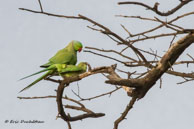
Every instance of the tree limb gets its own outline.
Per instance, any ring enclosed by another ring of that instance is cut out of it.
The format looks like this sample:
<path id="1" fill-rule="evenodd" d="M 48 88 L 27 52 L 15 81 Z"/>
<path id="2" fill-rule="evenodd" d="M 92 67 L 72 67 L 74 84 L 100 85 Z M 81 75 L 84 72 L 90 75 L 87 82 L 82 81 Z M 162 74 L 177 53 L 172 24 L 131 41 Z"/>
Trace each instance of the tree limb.
<path id="1" fill-rule="evenodd" d="M 58 87 L 57 92 L 57 99 L 56 99 L 58 107 L 58 111 L 61 116 L 60 117 L 65 121 L 75 121 L 84 119 L 89 118 L 94 118 L 101 117 L 105 115 L 104 113 L 87 113 L 80 115 L 72 117 L 70 115 L 66 115 L 66 114 L 63 107 L 62 98 L 63 93 L 65 86 L 65 81 L 62 81 Z M 68 85 L 67 83 L 66 86 Z"/>
<path id="2" fill-rule="evenodd" d="M 147 74 L 145 77 L 136 80 L 132 79 L 115 79 L 106 81 L 106 83 L 117 85 L 122 85 L 124 84 L 126 86 L 132 87 L 133 84 L 137 89 L 136 91 L 139 99 L 143 98 L 147 92 L 156 82 L 175 62 L 178 58 L 184 51 L 185 49 L 191 45 L 194 41 L 194 34 L 189 34 L 185 36 L 172 45 L 169 49 L 157 64 L 157 66 L 152 68 Z"/>
<path id="3" fill-rule="evenodd" d="M 194 0 L 180 0 L 180 4 L 175 7 L 172 9 L 166 12 L 162 12 L 158 10 L 159 3 L 157 1 L 153 7 L 152 7 L 146 4 L 139 2 L 131 2 L 133 1 L 129 2 L 131 1 L 125 2 L 120 2 L 117 4 L 121 5 L 130 4 L 134 5 L 138 5 L 146 8 L 147 9 L 152 11 L 161 16 L 168 16 L 174 13 L 185 5 Z"/>
<path id="4" fill-rule="evenodd" d="M 129 103 L 126 107 L 126 108 L 122 114 L 114 123 L 114 129 L 118 129 L 118 126 L 121 121 L 124 120 L 130 110 L 132 109 L 135 102 L 137 98 L 136 97 L 132 97 L 132 98 Z"/>

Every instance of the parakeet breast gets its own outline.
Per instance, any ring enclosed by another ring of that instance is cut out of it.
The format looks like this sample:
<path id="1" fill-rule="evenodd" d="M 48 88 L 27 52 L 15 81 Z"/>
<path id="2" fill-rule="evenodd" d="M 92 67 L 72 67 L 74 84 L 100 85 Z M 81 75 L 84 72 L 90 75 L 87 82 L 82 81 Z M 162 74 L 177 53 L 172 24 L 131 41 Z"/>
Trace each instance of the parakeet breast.
<path id="1" fill-rule="evenodd" d="M 77 54 L 75 54 L 77 53 L 73 54 L 72 61 L 71 59 L 70 64 L 75 65 L 77 62 Z"/>

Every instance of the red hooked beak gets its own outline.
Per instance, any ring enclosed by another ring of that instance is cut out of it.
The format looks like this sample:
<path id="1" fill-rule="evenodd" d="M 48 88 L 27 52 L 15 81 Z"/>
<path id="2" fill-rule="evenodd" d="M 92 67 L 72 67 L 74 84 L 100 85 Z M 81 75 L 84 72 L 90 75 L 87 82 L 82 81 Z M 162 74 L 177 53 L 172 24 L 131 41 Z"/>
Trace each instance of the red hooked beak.
<path id="1" fill-rule="evenodd" d="M 78 51 L 81 52 L 82 50 L 82 48 L 79 48 Z"/>

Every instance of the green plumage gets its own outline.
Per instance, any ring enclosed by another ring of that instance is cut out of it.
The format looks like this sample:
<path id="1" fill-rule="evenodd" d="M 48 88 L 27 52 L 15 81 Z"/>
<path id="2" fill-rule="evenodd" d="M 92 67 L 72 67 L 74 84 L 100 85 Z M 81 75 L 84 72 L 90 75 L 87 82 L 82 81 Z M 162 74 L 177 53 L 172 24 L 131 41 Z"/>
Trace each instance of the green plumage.
<path id="1" fill-rule="evenodd" d="M 75 65 L 77 61 L 77 51 L 81 51 L 82 50 L 82 46 L 81 42 L 73 40 L 73 41 L 70 42 L 65 48 L 58 51 L 53 57 L 49 59 L 49 62 L 45 64 L 40 66 L 41 67 L 47 68 L 48 67 L 54 64 L 60 64 Z"/>
<path id="2" fill-rule="evenodd" d="M 49 76 L 55 75 L 59 75 L 63 77 L 69 77 L 76 76 L 82 73 L 86 72 L 87 68 L 87 63 L 83 62 L 82 62 L 77 65 L 78 66 L 73 65 L 59 64 L 54 64 L 45 69 L 30 75 L 25 77 L 19 80 L 22 80 L 35 75 L 43 72 L 47 72 L 33 82 L 26 87 L 19 92 L 21 92 L 29 88 L 40 81 L 48 77 Z"/>
<path id="3" fill-rule="evenodd" d="M 87 68 L 87 63 L 85 62 L 80 62 L 77 66 L 73 65 L 67 65 L 67 67 L 63 69 L 61 69 L 60 74 L 61 76 L 65 78 L 68 77 L 77 76 L 82 73 L 86 72 Z"/>
<path id="4" fill-rule="evenodd" d="M 51 70 L 50 70 L 44 74 L 33 82 L 26 87 L 21 90 L 20 92 L 21 92 L 29 88 L 34 85 L 40 81 L 44 79 L 50 75 L 52 75 L 53 71 Z"/>
<path id="5" fill-rule="evenodd" d="M 44 74 L 33 82 L 26 87 L 19 92 L 21 92 L 29 88 L 40 81 L 46 78 L 50 75 L 53 75 L 57 70 L 56 66 L 54 65 L 53 65 L 49 66 L 49 67 L 44 69 L 40 71 L 25 77 L 19 80 L 22 80 L 30 77 L 38 74 L 43 72 L 47 72 Z"/>
<path id="6" fill-rule="evenodd" d="M 77 51 L 81 51 L 83 46 L 82 46 L 81 42 L 73 40 L 63 49 L 59 50 L 53 57 L 49 59 L 49 62 L 39 67 L 43 67 L 46 68 L 42 70 L 33 74 L 28 76 L 21 79 L 20 80 L 30 77 L 43 72 L 47 72 L 46 73 L 36 80 L 26 87 L 19 92 L 21 92 L 29 88 L 40 81 L 50 76 L 57 74 L 59 75 L 60 71 L 64 69 L 65 69 L 66 65 L 68 67 L 67 65 L 75 65 L 77 61 Z M 74 66 L 69 66 L 72 67 Z"/>

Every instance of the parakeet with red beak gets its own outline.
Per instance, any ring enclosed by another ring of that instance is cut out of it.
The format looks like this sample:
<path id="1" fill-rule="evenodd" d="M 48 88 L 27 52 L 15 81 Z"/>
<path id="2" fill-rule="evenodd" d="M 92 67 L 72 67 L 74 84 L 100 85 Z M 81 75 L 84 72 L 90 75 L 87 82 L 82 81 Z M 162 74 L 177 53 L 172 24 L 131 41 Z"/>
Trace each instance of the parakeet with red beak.
<path id="1" fill-rule="evenodd" d="M 49 76 L 49 75 L 53 75 L 56 71 L 60 72 L 60 67 L 58 66 L 64 66 L 62 67 L 69 65 L 72 66 L 70 65 L 75 65 L 77 62 L 77 51 L 81 52 L 83 46 L 81 42 L 74 40 L 70 42 L 65 48 L 58 51 L 53 57 L 49 59 L 49 62 L 45 64 L 40 66 L 41 67 L 46 68 L 42 70 L 29 76 L 25 77 L 19 80 L 22 80 L 29 77 L 43 72 L 48 71 L 48 72 L 43 75 L 32 83 L 22 90 L 22 91 L 26 89 L 27 89 L 35 84 L 41 80 Z M 75 68 L 77 68 L 76 65 Z M 63 69 L 65 68 L 61 68 Z"/>
<path id="2" fill-rule="evenodd" d="M 82 43 L 78 41 L 74 40 L 70 42 L 65 48 L 58 51 L 53 57 L 49 59 L 49 62 L 45 64 L 40 66 L 41 67 L 47 68 L 48 67 L 54 64 L 60 64 L 75 65 L 77 62 L 77 51 L 81 52 L 81 51 L 83 47 Z"/>

